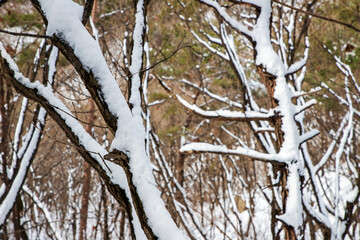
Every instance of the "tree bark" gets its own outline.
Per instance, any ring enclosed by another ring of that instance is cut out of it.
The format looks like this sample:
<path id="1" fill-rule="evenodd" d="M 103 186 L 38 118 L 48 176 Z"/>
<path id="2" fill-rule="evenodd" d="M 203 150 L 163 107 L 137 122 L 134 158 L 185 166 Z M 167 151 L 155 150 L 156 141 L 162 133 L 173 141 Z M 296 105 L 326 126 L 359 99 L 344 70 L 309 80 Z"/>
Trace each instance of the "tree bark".
<path id="1" fill-rule="evenodd" d="M 271 100 L 271 107 L 275 109 L 278 105 L 278 101 L 275 99 L 274 94 L 276 83 L 276 77 L 272 75 L 267 73 L 266 70 L 259 66 L 258 69 L 261 79 L 265 86 Z M 288 171 L 285 165 L 273 165 L 274 176 L 280 173 L 280 181 L 282 200 L 282 213 L 277 213 L 277 215 L 282 214 L 285 210 L 288 196 L 287 181 Z M 274 126 L 276 137 L 276 141 L 275 145 L 278 152 L 283 144 L 284 140 L 284 133 L 281 128 L 282 124 L 282 119 L 280 116 L 276 116 L 275 112 L 275 116 L 272 120 Z M 293 227 L 284 224 L 285 238 L 287 240 L 296 240 L 296 235 Z M 275 234 L 276 222 L 278 221 L 275 214 L 276 210 L 272 214 L 272 221 L 271 225 L 272 229 L 272 233 Z M 276 201 L 275 196 L 273 201 Z"/>

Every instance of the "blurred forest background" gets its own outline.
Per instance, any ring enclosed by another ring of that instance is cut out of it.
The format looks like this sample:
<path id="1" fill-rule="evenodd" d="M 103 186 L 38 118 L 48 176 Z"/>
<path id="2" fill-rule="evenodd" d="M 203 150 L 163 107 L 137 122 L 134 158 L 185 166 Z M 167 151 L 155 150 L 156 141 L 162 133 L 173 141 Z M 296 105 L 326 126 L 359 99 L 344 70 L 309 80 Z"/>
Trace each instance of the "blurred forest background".
<path id="1" fill-rule="evenodd" d="M 236 155 L 178 150 L 187 143 L 205 142 L 225 146 L 230 149 L 245 145 L 255 149 L 262 149 L 258 136 L 247 122 L 223 118 L 206 118 L 182 103 L 178 96 L 205 111 L 220 109 L 234 110 L 243 100 L 244 89 L 234 66 L 225 60 L 226 50 L 216 31 L 222 20 L 206 6 L 196 1 L 186 0 L 153 1 L 149 4 L 147 12 L 148 23 L 147 90 L 144 94 L 144 112 L 148 115 L 151 128 L 148 152 L 151 157 L 153 172 L 163 200 L 173 219 L 190 239 L 283 239 L 285 234 L 274 223 L 278 211 L 271 196 L 275 194 L 270 172 L 276 172 L 271 164 Z M 345 195 L 355 194 L 351 213 L 344 213 L 343 220 L 350 214 L 344 236 L 348 239 L 360 239 L 360 210 L 358 189 L 360 185 L 360 139 L 360 92 L 355 83 L 360 84 L 360 57 L 359 32 L 342 25 L 291 9 L 273 1 L 272 43 L 280 54 L 285 49 L 289 65 L 302 58 L 305 50 L 310 46 L 302 89 L 307 100 L 316 99 L 317 103 L 306 111 L 304 118 L 306 128 L 316 128 L 321 133 L 307 142 L 307 149 L 313 160 L 314 165 L 320 162 L 333 144 L 327 160 L 316 173 L 328 205 L 336 209 L 335 177 L 340 178 L 340 200 L 346 205 Z M 47 117 L 45 126 L 41 127 L 42 137 L 15 205 L 0 230 L 0 239 L 129 239 L 131 235 L 126 212 L 109 193 L 98 174 L 89 167 L 52 118 Z M 97 38 L 112 73 L 126 98 L 129 93 L 127 56 L 131 54 L 131 42 L 135 10 L 133 0 L 96 0 L 91 22 L 85 26 Z M 53 90 L 83 125 L 105 148 L 109 148 L 113 137 L 73 66 L 59 53 Z M 30 100 L 24 105 L 22 98 L 0 72 L 1 143 L 0 148 L 2 168 L 10 168 L 14 153 L 21 145 L 13 147 L 20 112 L 24 115 L 23 131 L 28 131 L 34 124 L 34 115 L 40 106 Z M 23 74 L 33 81 L 45 74 L 51 48 L 42 37 L 18 35 L 0 32 L 0 40 L 8 52 L 15 60 Z M 0 29 L 14 33 L 46 34 L 42 17 L 27 0 L 9 1 L 0 4 Z M 360 28 L 359 0 L 283 1 L 279 2 Z M 254 52 L 245 38 L 227 26 L 226 30 L 233 42 L 253 96 L 260 108 L 271 108 L 268 93 L 254 62 Z M 328 239 L 330 230 L 305 211 L 305 239 Z M 236 1 L 226 1 L 226 9 L 250 27 L 256 12 L 249 7 L 235 4 Z M 342 141 L 344 120 L 349 108 L 344 101 L 349 90 L 356 111 L 352 121 L 351 136 Z M 336 171 L 336 160 L 340 153 L 340 172 Z M 352 76 L 344 74 L 345 65 L 351 69 Z M 345 78 L 350 79 L 350 87 L 346 87 Z M 2 173 L 1 184 L 7 181 Z M 298 24 L 288 27 L 292 21 Z M 76 1 L 83 6 L 84 0 Z M 272 129 L 258 129 L 265 132 Z"/>

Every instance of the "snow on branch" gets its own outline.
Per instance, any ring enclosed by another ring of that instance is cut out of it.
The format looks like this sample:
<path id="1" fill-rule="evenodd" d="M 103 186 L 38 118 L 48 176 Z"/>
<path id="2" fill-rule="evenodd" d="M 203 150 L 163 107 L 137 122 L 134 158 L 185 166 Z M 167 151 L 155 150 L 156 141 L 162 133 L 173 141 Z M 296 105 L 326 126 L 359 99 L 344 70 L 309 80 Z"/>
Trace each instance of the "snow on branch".
<path id="1" fill-rule="evenodd" d="M 2 174 L 6 175 L 7 183 L 3 182 L 0 188 L 0 226 L 2 226 L 15 205 L 21 189 L 25 181 L 28 171 L 37 151 L 45 124 L 45 120 L 47 115 L 46 111 L 38 105 L 37 105 L 32 123 L 21 138 L 22 133 L 23 135 L 25 117 L 28 105 L 28 99 L 24 96 L 21 106 L 14 134 L 14 138 L 12 144 L 12 161 L 9 170 L 6 165 L 6 159 L 2 159 L 4 168 Z M 52 47 L 47 64 L 48 75 L 44 77 L 50 85 L 53 83 L 54 73 L 55 73 L 54 69 L 56 64 L 57 54 L 57 49 Z M 39 55 L 41 50 L 45 49 L 45 41 L 42 41 L 38 49 L 34 59 L 34 67 L 33 71 L 36 72 L 39 66 Z M 3 56 L 10 58 L 5 51 L 1 42 L 0 43 L 0 66 L 3 73 L 5 76 L 7 70 L 3 63 Z"/>
<path id="2" fill-rule="evenodd" d="M 308 59 L 302 59 L 297 62 L 296 62 L 290 66 L 287 70 L 286 74 L 289 75 L 293 74 L 297 72 L 303 68 L 306 64 L 306 60 Z"/>
<path id="3" fill-rule="evenodd" d="M 275 110 L 271 109 L 266 113 L 264 113 L 257 111 L 246 110 L 242 112 L 241 111 L 219 110 L 210 111 L 204 110 L 194 104 L 190 104 L 179 95 L 173 93 L 173 92 L 165 83 L 160 77 L 156 76 L 156 77 L 160 83 L 164 88 L 166 90 L 172 95 L 185 107 L 189 110 L 196 114 L 205 118 L 212 119 L 226 120 L 243 121 L 251 121 L 268 120 L 272 118 L 276 117 Z M 196 85 L 191 84 L 195 87 Z M 224 101 L 224 99 L 219 98 Z M 184 82 L 187 83 L 187 81 Z"/>
<path id="4" fill-rule="evenodd" d="M 300 143 L 303 143 L 315 137 L 320 134 L 319 130 L 315 129 L 312 130 L 300 136 Z"/>
<path id="5" fill-rule="evenodd" d="M 321 84 L 322 88 L 323 87 L 329 91 L 333 96 L 337 98 L 340 103 L 343 104 L 348 107 L 350 106 L 349 102 L 339 95 L 325 83 L 323 81 Z M 354 109 L 353 108 L 354 113 L 359 116 L 360 116 L 360 110 Z"/>
<path id="6" fill-rule="evenodd" d="M 191 31 L 191 32 L 195 38 L 211 52 L 219 56 L 225 60 L 229 61 L 230 60 L 228 54 L 224 53 L 223 53 L 217 49 L 213 48 L 212 46 L 202 39 L 192 30 Z"/>
<path id="7" fill-rule="evenodd" d="M 296 113 L 294 114 L 298 114 L 304 111 L 312 106 L 313 106 L 317 103 L 316 99 L 311 99 L 311 100 L 300 106 L 297 106 L 296 109 Z"/>
<path id="8" fill-rule="evenodd" d="M 237 102 L 231 100 L 227 97 L 223 97 L 213 93 L 205 87 L 201 88 L 197 85 L 187 80 L 183 79 L 181 79 L 180 82 L 188 85 L 204 93 L 213 99 L 214 99 L 220 102 L 225 103 L 233 107 L 237 107 L 238 108 L 243 109 L 243 105 Z"/>
<path id="9" fill-rule="evenodd" d="M 141 96 L 140 92 L 141 84 L 141 71 L 143 66 L 144 40 L 146 32 L 146 5 L 144 1 L 144 0 L 137 1 L 136 7 L 135 22 L 135 26 L 133 31 L 132 44 L 133 45 L 131 57 L 131 63 L 129 69 L 131 75 L 130 77 L 131 85 L 129 102 L 132 106 L 132 111 L 134 116 L 141 120 Z"/>
<path id="10" fill-rule="evenodd" d="M 224 20 L 237 30 L 243 34 L 247 36 L 253 35 L 252 34 L 252 32 L 246 27 L 242 24 L 236 20 L 231 17 L 225 10 L 225 9 L 218 4 L 219 3 L 212 0 L 198 0 L 201 2 L 209 6 L 214 8 L 220 15 Z"/>
<path id="11" fill-rule="evenodd" d="M 39 120 L 37 127 L 32 135 L 31 139 L 27 148 L 21 160 L 20 166 L 18 171 L 5 198 L 0 206 L 0 226 L 3 225 L 8 215 L 12 209 L 16 201 L 16 199 L 23 183 L 24 183 L 28 168 L 30 164 L 39 143 L 42 128 L 44 124 L 44 120 L 47 113 L 42 109 L 42 110 L 39 114 Z"/>
<path id="12" fill-rule="evenodd" d="M 181 153 L 210 153 L 230 155 L 235 155 L 244 157 L 248 157 L 253 159 L 261 161 L 268 162 L 279 165 L 284 165 L 286 162 L 282 160 L 282 158 L 276 154 L 271 154 L 263 153 L 247 148 L 239 147 L 236 149 L 229 149 L 226 147 L 222 145 L 215 145 L 207 143 L 190 143 L 181 147 L 180 150 Z"/>
<path id="13" fill-rule="evenodd" d="M 46 206 L 42 201 L 42 200 L 37 197 L 36 194 L 31 191 L 27 186 L 23 186 L 22 188 L 25 193 L 28 194 L 33 201 L 37 206 L 43 213 L 54 235 L 57 240 L 63 240 L 63 239 L 59 230 L 54 222 L 54 220 L 51 213 Z"/>
<path id="14" fill-rule="evenodd" d="M 211 42 L 215 44 L 222 45 L 221 39 L 214 37 L 213 37 L 207 33 L 202 30 L 199 31 Z"/>
<path id="15" fill-rule="evenodd" d="M 268 120 L 275 117 L 275 111 L 271 110 L 267 113 L 263 113 L 256 111 L 249 111 L 240 112 L 242 111 L 221 110 L 223 109 L 211 111 L 204 110 L 200 108 L 194 104 L 189 103 L 178 95 L 174 95 L 180 103 L 189 110 L 194 113 L 205 118 L 212 119 L 226 120 L 245 121 L 253 121 Z"/>
<path id="16" fill-rule="evenodd" d="M 293 97 L 291 98 L 297 98 L 313 94 L 317 93 L 322 90 L 322 87 L 316 87 L 312 89 L 311 89 L 308 91 L 307 92 L 303 91 L 297 91 L 293 93 Z"/>

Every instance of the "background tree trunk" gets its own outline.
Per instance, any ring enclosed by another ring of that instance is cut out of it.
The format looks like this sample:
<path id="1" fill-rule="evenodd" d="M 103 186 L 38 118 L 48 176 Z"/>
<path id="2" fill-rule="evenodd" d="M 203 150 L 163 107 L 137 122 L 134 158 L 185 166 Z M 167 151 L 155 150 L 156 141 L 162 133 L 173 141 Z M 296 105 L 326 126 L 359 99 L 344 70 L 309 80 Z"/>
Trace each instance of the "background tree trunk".
<path id="1" fill-rule="evenodd" d="M 89 202 L 89 197 L 91 181 L 91 167 L 85 160 L 84 163 L 84 168 L 83 175 L 84 173 L 83 182 L 82 197 L 80 215 L 80 240 L 87 239 L 86 231 L 87 227 L 87 217 Z M 94 124 L 95 117 L 94 113 L 95 107 L 94 103 L 92 99 L 90 99 L 89 102 L 89 107 L 88 124 L 86 128 L 86 131 L 91 135 L 92 128 Z"/>

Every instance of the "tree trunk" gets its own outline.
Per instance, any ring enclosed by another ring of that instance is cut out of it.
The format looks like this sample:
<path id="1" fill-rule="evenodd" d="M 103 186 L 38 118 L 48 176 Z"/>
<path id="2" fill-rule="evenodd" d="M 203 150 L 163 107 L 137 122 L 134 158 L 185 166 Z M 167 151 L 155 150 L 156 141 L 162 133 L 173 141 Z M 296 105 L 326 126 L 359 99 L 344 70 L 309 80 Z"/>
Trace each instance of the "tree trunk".
<path id="1" fill-rule="evenodd" d="M 276 214 L 280 215 L 285 211 L 288 195 L 287 183 L 288 171 L 285 166 L 273 165 L 274 176 L 280 173 L 280 181 L 282 201 L 282 212 Z M 278 105 L 278 103 L 274 96 L 274 94 L 276 83 L 276 77 L 266 73 L 265 69 L 258 67 L 258 71 L 264 84 L 271 99 L 271 107 L 275 109 Z M 278 152 L 283 144 L 284 140 L 284 133 L 281 128 L 282 124 L 282 119 L 280 116 L 276 116 L 273 118 L 273 122 L 275 130 L 276 137 L 276 141 L 275 145 Z M 296 235 L 294 229 L 290 226 L 284 224 L 285 238 L 287 240 L 296 240 Z M 276 235 L 275 231 L 277 219 L 273 212 L 271 225 L 272 229 L 272 233 Z M 276 201 L 275 196 L 273 201 Z"/>
<path id="2" fill-rule="evenodd" d="M 20 195 L 19 195 L 16 200 L 16 202 L 13 209 L 13 220 L 15 236 L 15 239 L 20 240 L 28 240 L 28 235 L 27 237 L 26 231 L 21 223 L 21 212 L 23 208 L 22 199 L 21 201 Z"/>
<path id="3" fill-rule="evenodd" d="M 80 215 L 80 240 L 87 239 L 86 231 L 87 227 L 87 216 L 88 212 L 89 198 L 91 179 L 91 167 L 85 160 L 84 163 L 84 175 L 83 182 L 82 197 Z M 86 128 L 87 134 L 88 132 L 91 136 L 91 130 L 94 124 L 95 117 L 94 112 L 95 107 L 94 103 L 92 99 L 90 99 L 89 103 L 89 107 L 88 124 Z"/>

